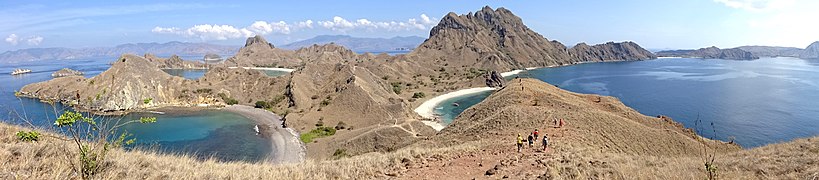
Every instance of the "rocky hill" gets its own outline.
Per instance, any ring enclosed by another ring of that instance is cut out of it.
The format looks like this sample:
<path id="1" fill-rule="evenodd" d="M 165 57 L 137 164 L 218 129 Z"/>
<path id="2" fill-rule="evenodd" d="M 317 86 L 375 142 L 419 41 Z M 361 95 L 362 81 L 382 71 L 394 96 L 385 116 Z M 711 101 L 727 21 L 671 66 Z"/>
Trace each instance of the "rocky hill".
<path id="1" fill-rule="evenodd" d="M 180 55 L 189 55 L 202 56 L 208 53 L 225 54 L 231 54 L 237 51 L 239 47 L 218 45 L 203 43 L 189 43 L 173 41 L 165 43 L 146 43 L 124 44 L 113 47 L 79 48 L 36 48 L 24 49 L 13 51 L 8 51 L 0 54 L 0 62 L 18 62 L 27 61 L 50 60 L 57 60 L 76 59 L 102 57 L 117 57 L 123 54 L 144 54 L 148 53 L 152 54 L 169 55 L 175 54 Z"/>
<path id="2" fill-rule="evenodd" d="M 156 64 L 158 68 L 163 69 L 202 69 L 207 68 L 205 64 L 199 61 L 186 61 L 182 59 L 176 55 L 172 55 L 168 58 L 160 58 L 155 55 L 151 54 L 146 54 L 142 57 L 150 62 Z"/>
<path id="3" fill-rule="evenodd" d="M 759 57 L 747 51 L 738 48 L 724 49 L 720 49 L 716 47 L 712 46 L 713 47 L 702 48 L 695 50 L 676 50 L 662 51 L 655 53 L 659 56 L 664 57 L 680 57 L 695 58 L 718 59 L 741 60 L 748 60 L 759 59 Z"/>
<path id="4" fill-rule="evenodd" d="M 741 49 L 750 52 L 755 55 L 761 57 L 797 57 L 804 50 L 800 48 L 789 47 L 767 46 L 741 46 L 736 48 Z"/>
<path id="5" fill-rule="evenodd" d="M 649 51 L 644 49 L 634 42 L 620 42 L 622 43 L 607 42 L 609 43 L 590 46 L 584 43 L 580 43 L 569 49 L 568 51 L 572 58 L 581 62 L 600 62 L 605 61 L 628 60 L 641 60 L 656 59 L 655 55 Z"/>
<path id="6" fill-rule="evenodd" d="M 320 35 L 310 39 L 294 42 L 280 47 L 284 49 L 296 50 L 302 48 L 309 47 L 313 45 L 320 45 L 334 43 L 345 47 L 356 52 L 372 52 L 403 51 L 412 50 L 425 40 L 424 38 L 416 36 L 385 38 L 366 38 L 354 37 L 346 35 Z"/>
<path id="7" fill-rule="evenodd" d="M 811 44 L 799 54 L 800 59 L 801 58 L 814 59 L 819 58 L 819 41 L 816 41 Z"/>
<path id="8" fill-rule="evenodd" d="M 197 80 L 191 80 L 169 75 L 160 69 L 161 64 L 157 64 L 145 58 L 133 55 L 123 55 L 107 70 L 92 78 L 85 78 L 81 76 L 70 76 L 24 86 L 20 91 L 21 95 L 46 100 L 56 100 L 86 111 L 119 113 L 148 108 L 167 106 L 194 106 L 200 104 L 210 104 L 217 105 L 224 104 L 224 98 L 218 94 L 223 93 L 225 97 L 236 99 L 245 104 L 252 105 L 253 100 L 272 99 L 277 92 L 283 92 L 284 84 L 255 70 L 216 68 L 212 69 L 203 77 Z"/>
<path id="9" fill-rule="evenodd" d="M 450 13 L 443 17 L 438 25 L 432 28 L 429 39 L 408 55 L 412 58 L 423 59 L 429 64 L 440 66 L 467 67 L 505 71 L 530 67 L 541 67 L 555 65 L 566 65 L 580 62 L 609 60 L 615 58 L 619 60 L 638 60 L 654 57 L 649 52 L 632 43 L 626 43 L 620 48 L 614 48 L 614 44 L 592 47 L 601 49 L 595 49 L 587 48 L 574 50 L 576 56 L 572 56 L 564 45 L 556 41 L 550 41 L 541 35 L 528 28 L 521 19 L 505 8 L 499 8 L 495 10 L 487 6 L 479 11 L 462 15 Z M 620 52 L 614 53 L 618 50 L 626 50 L 631 52 Z"/>

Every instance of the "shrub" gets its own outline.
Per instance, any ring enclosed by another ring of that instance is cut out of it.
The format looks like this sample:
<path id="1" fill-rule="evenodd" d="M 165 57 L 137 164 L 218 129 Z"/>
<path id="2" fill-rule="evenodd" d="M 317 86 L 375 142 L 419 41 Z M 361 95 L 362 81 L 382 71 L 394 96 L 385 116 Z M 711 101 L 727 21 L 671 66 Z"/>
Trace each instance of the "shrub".
<path id="1" fill-rule="evenodd" d="M 135 139 L 131 138 L 132 135 L 126 132 L 118 134 L 116 129 L 131 123 L 152 123 L 156 122 L 156 117 L 142 117 L 138 120 L 134 120 L 122 122 L 116 120 L 112 120 L 117 124 L 105 124 L 99 127 L 94 119 L 75 112 L 66 111 L 57 118 L 54 125 L 61 129 L 68 134 L 71 139 L 77 146 L 70 146 L 77 148 L 79 158 L 78 162 L 72 162 L 69 164 L 80 164 L 77 166 L 72 166 L 73 170 L 82 176 L 82 179 L 89 179 L 106 166 L 105 159 L 106 155 L 112 148 L 116 148 L 134 143 Z M 114 141 L 109 141 L 110 137 Z"/>
<path id="2" fill-rule="evenodd" d="M 201 94 L 208 94 L 212 92 L 212 89 L 205 88 L 203 89 L 198 89 L 194 91 L 194 93 Z"/>
<path id="3" fill-rule="evenodd" d="M 239 103 L 238 100 L 237 100 L 233 98 L 228 97 L 226 94 L 222 93 L 218 93 L 217 95 L 221 97 L 221 98 L 226 104 L 230 105 L 234 105 Z"/>
<path id="4" fill-rule="evenodd" d="M 320 101 L 320 106 L 322 107 L 326 106 L 330 104 L 330 101 L 328 99 L 324 99 L 324 101 L 323 99 L 321 103 Z"/>
<path id="5" fill-rule="evenodd" d="M 336 131 L 334 128 L 328 127 L 316 127 L 318 128 L 312 130 L 309 132 L 301 134 L 300 139 L 301 141 L 305 143 L 309 143 L 314 141 L 314 139 L 324 137 L 335 135 Z"/>
<path id="6" fill-rule="evenodd" d="M 347 153 L 347 150 L 345 149 L 336 149 L 333 154 L 334 159 L 339 159 L 348 157 L 352 157 Z"/>
<path id="7" fill-rule="evenodd" d="M 401 84 L 403 83 L 400 82 L 392 82 L 391 84 L 393 92 L 397 94 L 401 94 L 402 88 Z"/>
<path id="8" fill-rule="evenodd" d="M 143 103 L 146 104 L 146 105 L 151 103 L 153 99 L 151 98 L 147 98 L 143 100 Z"/>
<path id="9" fill-rule="evenodd" d="M 256 101 L 255 106 L 257 108 L 259 108 L 266 109 L 270 107 L 268 103 L 264 101 Z"/>
<path id="10" fill-rule="evenodd" d="M 31 131 L 27 132 L 23 131 L 20 131 L 16 133 L 16 137 L 17 136 L 19 140 L 27 142 L 38 141 L 40 133 L 35 131 Z"/>
<path id="11" fill-rule="evenodd" d="M 347 125 L 343 121 L 339 121 L 335 127 L 336 131 L 337 130 L 345 129 Z"/>
<path id="12" fill-rule="evenodd" d="M 413 98 L 423 98 L 425 97 L 425 93 L 421 92 L 415 92 L 412 97 Z"/>

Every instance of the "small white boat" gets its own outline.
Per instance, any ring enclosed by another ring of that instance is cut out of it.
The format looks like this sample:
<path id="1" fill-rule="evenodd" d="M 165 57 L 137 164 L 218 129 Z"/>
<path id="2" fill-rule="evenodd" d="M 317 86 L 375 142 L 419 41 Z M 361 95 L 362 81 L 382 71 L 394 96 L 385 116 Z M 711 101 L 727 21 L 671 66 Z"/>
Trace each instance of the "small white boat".
<path id="1" fill-rule="evenodd" d="M 11 71 L 11 75 L 16 75 L 28 73 L 32 72 L 32 70 L 28 69 L 15 69 L 12 73 Z"/>
<path id="2" fill-rule="evenodd" d="M 259 135 L 260 133 L 259 126 L 257 125 L 254 126 L 254 130 L 256 133 L 256 135 Z"/>
<path id="3" fill-rule="evenodd" d="M 456 106 L 460 106 L 460 104 L 456 102 L 454 103 L 452 103 L 452 105 L 458 107 Z"/>

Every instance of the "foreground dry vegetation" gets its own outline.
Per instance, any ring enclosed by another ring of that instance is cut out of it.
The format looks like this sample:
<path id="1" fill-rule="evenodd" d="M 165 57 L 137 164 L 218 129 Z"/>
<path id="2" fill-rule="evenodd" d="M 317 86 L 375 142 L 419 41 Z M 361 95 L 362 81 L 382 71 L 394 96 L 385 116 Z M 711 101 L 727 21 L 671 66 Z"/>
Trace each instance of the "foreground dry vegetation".
<path id="1" fill-rule="evenodd" d="M 715 153 L 716 178 L 726 179 L 819 179 L 819 139 L 813 137 L 746 150 L 725 142 L 703 139 L 671 121 L 641 115 L 611 97 L 571 93 L 533 79 L 514 80 L 481 103 L 468 110 L 445 130 L 410 146 L 386 153 L 370 153 L 333 160 L 309 160 L 302 163 L 279 165 L 239 162 L 218 162 L 214 160 L 199 160 L 189 155 L 170 155 L 148 150 L 114 150 L 103 164 L 104 168 L 92 178 L 98 179 L 393 179 L 497 179 L 501 178 L 524 179 L 706 179 L 705 155 Z M 53 133 L 45 132 L 37 142 L 22 142 L 14 134 L 24 128 L 0 123 L 0 179 L 78 179 L 69 162 L 77 157 L 73 151 L 67 151 L 68 142 Z M 514 134 L 527 131 L 532 126 L 540 128 L 543 134 L 549 134 L 551 147 L 546 153 L 529 147 L 519 154 L 514 148 Z M 564 128 L 555 128 L 541 122 L 547 114 L 556 114 L 572 120 Z"/>

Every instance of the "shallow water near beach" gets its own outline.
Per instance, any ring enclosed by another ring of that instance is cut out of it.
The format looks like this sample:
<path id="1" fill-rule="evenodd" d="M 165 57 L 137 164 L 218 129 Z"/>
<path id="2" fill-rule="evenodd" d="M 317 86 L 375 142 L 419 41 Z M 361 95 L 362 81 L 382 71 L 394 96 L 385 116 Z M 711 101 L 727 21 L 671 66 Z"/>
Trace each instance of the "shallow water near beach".
<path id="1" fill-rule="evenodd" d="M 764 58 L 752 61 L 737 61 L 729 60 L 674 58 L 632 62 L 590 63 L 564 67 L 535 69 L 520 74 L 520 76 L 531 76 L 572 92 L 597 94 L 617 97 L 626 105 L 648 116 L 667 115 L 689 128 L 695 128 L 695 122 L 698 117 L 706 124 L 714 123 L 713 129 L 710 125 L 701 128 L 702 136 L 724 140 L 733 139 L 744 147 L 755 147 L 799 138 L 819 135 L 819 76 L 819 60 L 809 60 L 793 58 Z M 460 106 L 472 106 L 468 102 L 478 102 L 486 97 L 485 95 L 474 95 L 467 97 L 459 97 L 471 101 L 461 101 Z M 461 111 L 442 111 L 444 117 L 457 116 Z M 437 105 L 445 109 L 452 108 L 449 102 Z"/>
<path id="2" fill-rule="evenodd" d="M 213 157 L 219 160 L 228 161 L 242 160 L 251 162 L 262 160 L 273 148 L 269 139 L 255 134 L 253 121 L 237 114 L 218 110 L 204 110 L 191 112 L 170 112 L 164 115 L 143 113 L 126 115 L 122 120 L 137 119 L 143 116 L 157 117 L 157 122 L 150 124 L 133 124 L 125 126 L 123 130 L 133 134 L 137 141 L 136 148 L 150 148 L 165 152 L 187 154 L 193 154 L 200 158 L 206 158 Z M 45 129 L 53 128 L 53 122 L 57 115 L 69 109 L 58 104 L 52 106 L 35 99 L 15 97 L 13 93 L 27 84 L 45 81 L 52 79 L 51 73 L 65 67 L 74 69 L 84 72 L 86 77 L 92 77 L 111 67 L 107 63 L 117 58 L 116 57 L 91 59 L 30 62 L 15 64 L 0 64 L 0 110 L 0 121 L 12 124 L 27 125 L 23 119 L 27 119 L 34 125 Z M 7 74 L 16 68 L 24 68 L 33 69 L 32 73 L 15 76 Z M 194 77 L 197 73 L 182 72 L 182 76 Z"/>

